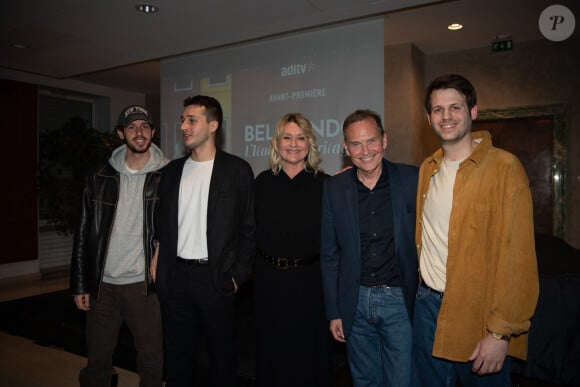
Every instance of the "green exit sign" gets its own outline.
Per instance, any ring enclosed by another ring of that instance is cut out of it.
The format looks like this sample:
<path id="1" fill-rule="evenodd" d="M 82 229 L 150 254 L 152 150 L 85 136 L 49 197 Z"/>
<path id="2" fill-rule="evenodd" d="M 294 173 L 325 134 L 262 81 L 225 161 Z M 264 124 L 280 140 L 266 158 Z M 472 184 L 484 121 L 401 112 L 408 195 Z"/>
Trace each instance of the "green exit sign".
<path id="1" fill-rule="evenodd" d="M 507 51 L 509 51 L 513 49 L 513 43 L 511 39 L 507 39 L 509 40 L 498 40 L 493 42 L 492 45 L 492 52 Z"/>

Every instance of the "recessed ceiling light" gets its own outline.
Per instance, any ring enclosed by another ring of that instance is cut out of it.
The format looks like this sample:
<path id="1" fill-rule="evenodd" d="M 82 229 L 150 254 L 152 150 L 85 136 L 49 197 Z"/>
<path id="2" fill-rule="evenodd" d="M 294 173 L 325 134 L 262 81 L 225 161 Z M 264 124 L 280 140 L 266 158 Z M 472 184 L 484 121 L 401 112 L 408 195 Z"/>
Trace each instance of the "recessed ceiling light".
<path id="1" fill-rule="evenodd" d="M 137 4 L 136 7 L 137 10 L 141 12 L 148 13 L 155 13 L 158 11 L 158 7 L 154 5 L 146 4 Z"/>
<path id="2" fill-rule="evenodd" d="M 462 29 L 463 27 L 463 25 L 459 23 L 453 23 L 447 26 L 448 29 L 453 31 Z"/>

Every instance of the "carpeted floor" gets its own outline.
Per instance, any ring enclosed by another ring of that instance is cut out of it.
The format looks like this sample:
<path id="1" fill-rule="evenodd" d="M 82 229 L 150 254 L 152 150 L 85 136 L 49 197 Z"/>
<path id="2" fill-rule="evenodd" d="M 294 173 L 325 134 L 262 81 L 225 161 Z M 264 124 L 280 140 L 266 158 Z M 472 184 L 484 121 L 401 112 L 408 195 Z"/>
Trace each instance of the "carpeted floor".
<path id="1" fill-rule="evenodd" d="M 578 300 L 580 296 L 579 268 L 580 256 L 574 255 L 575 260 L 573 264 L 562 265 L 558 264 L 567 254 L 550 252 L 550 260 L 539 260 L 540 276 L 540 297 L 530 332 L 530 351 L 527 364 L 513 375 L 512 385 L 523 387 L 579 386 L 578 351 L 580 342 L 574 333 L 580 317 Z M 71 297 L 66 290 L 41 295 L 0 302 L 0 331 L 33 340 L 38 344 L 59 349 L 82 356 L 87 356 L 84 336 L 85 314 L 77 310 Z M 240 289 L 237 305 L 236 325 L 238 329 L 238 387 L 254 387 L 254 316 L 252 286 L 245 286 Z M 132 338 L 127 328 L 123 326 L 114 358 L 114 366 L 136 372 L 135 355 Z M 333 361 L 334 371 L 334 387 L 351 387 L 344 345 L 334 343 Z M 199 386 L 206 386 L 207 358 L 201 350 L 198 363 Z M 545 268 L 547 264 L 565 267 L 567 271 Z M 539 256 L 545 255 L 538 248 Z"/>
<path id="2" fill-rule="evenodd" d="M 85 321 L 85 313 L 77 310 L 71 297 L 65 290 L 51 293 L 0 303 L 0 330 L 16 335 L 31 339 L 39 344 L 59 348 L 78 355 L 86 356 L 86 349 L 84 333 Z M 254 385 L 254 317 L 252 286 L 243 286 L 237 299 L 236 320 L 238 347 L 238 387 L 250 387 Z M 135 352 L 131 335 L 127 327 L 123 326 L 120 333 L 119 342 L 113 359 L 114 365 L 129 370 L 136 371 Z M 343 347 L 337 346 L 333 359 L 335 370 L 335 386 L 350 386 L 350 379 L 346 364 L 346 357 Z M 205 351 L 201 351 L 198 362 L 198 371 L 199 385 L 204 385 L 207 372 L 207 359 Z"/>
<path id="3" fill-rule="evenodd" d="M 65 290 L 42 295 L 24 298 L 0 303 L 0 330 L 34 340 L 38 344 L 62 349 L 75 354 L 86 356 L 86 349 L 84 333 L 85 321 L 85 313 L 78 311 L 70 295 Z M 253 387 L 253 355 L 247 345 L 242 345 L 254 339 L 246 332 L 253 332 L 253 310 L 248 299 L 249 294 L 239 298 L 238 313 L 237 317 L 240 329 L 237 339 L 241 341 L 238 365 L 239 387 Z M 127 327 L 123 325 L 120 333 L 118 345 L 113 358 L 113 365 L 136 372 L 135 352 L 132 337 Z M 200 353 L 198 368 L 199 383 L 203 382 L 206 378 L 207 360 L 204 353 Z"/>
<path id="4" fill-rule="evenodd" d="M 8 333 L 32 339 L 39 344 L 59 348 L 86 357 L 86 349 L 84 333 L 85 319 L 85 314 L 77 310 L 71 297 L 65 290 L 51 293 L 4 302 L 0 303 L 0 314 L 6 318 L 0 319 L 0 329 Z M 126 327 L 123 326 L 114 360 L 115 365 L 131 370 L 136 370 L 132 338 Z"/>

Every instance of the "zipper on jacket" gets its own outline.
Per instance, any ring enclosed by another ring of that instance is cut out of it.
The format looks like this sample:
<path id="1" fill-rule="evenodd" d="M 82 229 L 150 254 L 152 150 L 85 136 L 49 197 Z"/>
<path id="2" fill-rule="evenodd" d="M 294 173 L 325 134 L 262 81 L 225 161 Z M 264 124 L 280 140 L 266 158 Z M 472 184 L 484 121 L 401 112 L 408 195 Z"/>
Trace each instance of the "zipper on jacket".
<path id="1" fill-rule="evenodd" d="M 105 255 L 102 261 L 101 270 L 100 268 L 101 273 L 97 293 L 97 302 L 99 301 L 101 288 L 103 281 L 104 273 L 110 240 L 112 233 L 119 198 L 120 185 L 120 181 L 118 172 L 111 177 L 116 180 L 117 186 L 117 190 L 115 203 L 114 208 L 114 215 L 113 220 L 110 225 L 108 232 L 107 241 L 105 248 Z"/>
<path id="2" fill-rule="evenodd" d="M 149 183 L 152 177 L 152 173 L 147 173 L 143 188 L 142 196 L 143 216 L 144 224 L 142 225 L 144 256 L 145 265 L 145 269 L 144 278 L 145 276 L 144 285 L 144 296 L 148 297 L 148 290 L 150 273 L 149 272 L 150 268 L 151 260 L 148 261 L 147 257 L 148 245 L 146 228 L 147 218 L 146 208 L 147 208 L 146 198 L 145 194 Z M 154 227 L 154 224 L 151 226 Z"/>

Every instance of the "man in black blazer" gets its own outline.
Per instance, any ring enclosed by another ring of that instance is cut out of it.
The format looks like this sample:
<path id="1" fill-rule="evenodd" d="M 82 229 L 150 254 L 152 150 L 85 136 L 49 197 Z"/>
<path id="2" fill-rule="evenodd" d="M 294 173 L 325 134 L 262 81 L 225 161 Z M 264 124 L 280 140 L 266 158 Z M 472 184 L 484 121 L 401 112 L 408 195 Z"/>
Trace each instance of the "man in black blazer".
<path id="1" fill-rule="evenodd" d="M 254 202 L 252 169 L 246 161 L 216 148 L 216 134 L 222 125 L 223 117 L 221 106 L 215 98 L 200 95 L 185 99 L 181 128 L 184 144 L 191 154 L 175 160 L 164 168 L 159 188 L 158 260 L 151 270 L 155 271 L 156 286 L 161 304 L 165 361 L 165 374 L 168 387 L 193 386 L 197 352 L 201 334 L 205 336 L 209 352 L 211 384 L 215 386 L 234 386 L 236 375 L 234 337 L 234 293 L 249 278 L 255 250 L 254 237 Z"/>
<path id="2" fill-rule="evenodd" d="M 344 148 L 355 167 L 324 181 L 321 241 L 321 261 L 326 310 L 331 332 L 335 340 L 346 343 L 349 364 L 354 386 L 407 387 L 411 382 L 411 357 L 413 305 L 418 284 L 417 257 L 414 240 L 415 230 L 415 201 L 417 186 L 418 169 L 414 166 L 392 163 L 384 159 L 383 153 L 387 146 L 387 137 L 378 114 L 369 110 L 357 110 L 346 118 L 343 125 Z"/>

